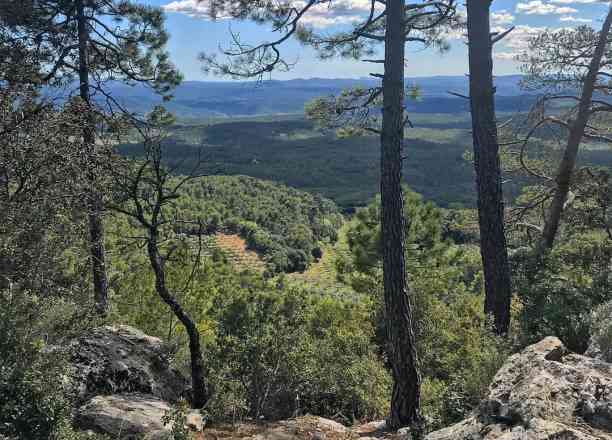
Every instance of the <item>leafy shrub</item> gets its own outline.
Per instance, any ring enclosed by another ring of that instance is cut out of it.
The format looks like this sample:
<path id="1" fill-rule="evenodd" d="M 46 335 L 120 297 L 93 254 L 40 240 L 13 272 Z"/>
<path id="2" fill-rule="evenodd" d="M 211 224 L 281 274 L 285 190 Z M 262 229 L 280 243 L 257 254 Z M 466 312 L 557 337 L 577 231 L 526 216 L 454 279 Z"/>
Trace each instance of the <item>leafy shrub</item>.
<path id="1" fill-rule="evenodd" d="M 238 292 L 230 297 L 218 297 L 211 312 L 217 324 L 217 340 L 209 356 L 216 364 L 215 399 L 239 402 L 226 409 L 232 412 L 216 415 L 225 418 L 235 418 L 237 409 L 252 416 L 273 419 L 290 417 L 303 411 L 330 417 L 338 417 L 341 413 L 345 420 L 382 417 L 386 411 L 389 386 L 389 377 L 373 349 L 371 342 L 373 335 L 367 304 L 328 297 L 319 298 L 301 290 L 286 289 L 280 290 L 264 289 Z M 227 390 L 227 383 L 236 384 Z"/>
<path id="2" fill-rule="evenodd" d="M 13 290 L 0 291 L 0 372 L 0 434 L 12 438 L 37 440 L 41 439 L 70 440 L 82 438 L 71 428 L 72 408 L 72 387 L 68 375 L 68 365 L 62 351 L 49 351 L 41 350 L 44 346 L 43 333 L 61 328 L 63 333 L 67 334 L 66 322 L 74 318 L 70 305 L 62 301 L 36 297 L 28 292 Z M 55 329 L 44 324 L 52 320 Z"/>
<path id="3" fill-rule="evenodd" d="M 186 425 L 189 407 L 186 401 L 180 399 L 171 409 L 166 412 L 162 418 L 162 422 L 165 427 L 171 427 L 170 432 L 169 439 L 176 440 L 188 440 L 191 438 L 189 429 Z"/>
<path id="4" fill-rule="evenodd" d="M 591 313 L 592 335 L 590 344 L 594 344 L 596 349 L 600 352 L 601 358 L 607 362 L 612 362 L 612 301 L 600 305 Z"/>
<path id="5" fill-rule="evenodd" d="M 521 302 L 520 323 L 525 344 L 535 342 L 546 336 L 554 335 L 560 338 L 567 347 L 573 351 L 582 353 L 587 349 L 591 334 L 591 324 L 590 313 L 599 305 L 612 299 L 612 243 L 601 238 L 600 234 L 578 234 L 572 238 L 558 244 L 550 253 L 539 260 L 529 256 L 516 262 L 515 279 L 517 292 Z"/>

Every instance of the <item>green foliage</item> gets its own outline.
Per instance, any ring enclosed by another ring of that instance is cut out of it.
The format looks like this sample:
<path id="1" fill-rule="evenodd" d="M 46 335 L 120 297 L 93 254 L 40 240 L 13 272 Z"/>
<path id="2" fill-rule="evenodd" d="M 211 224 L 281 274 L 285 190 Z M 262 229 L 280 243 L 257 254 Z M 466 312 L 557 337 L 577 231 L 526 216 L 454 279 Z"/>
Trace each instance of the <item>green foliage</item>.
<path id="1" fill-rule="evenodd" d="M 213 420 L 239 420 L 247 416 L 271 418 L 291 417 L 295 412 L 309 412 L 330 417 L 344 416 L 343 420 L 380 418 L 385 415 L 389 390 L 389 376 L 376 352 L 374 326 L 371 320 L 371 302 L 366 298 L 341 297 L 334 293 L 294 287 L 283 280 L 264 280 L 260 275 L 236 272 L 222 257 L 207 257 L 202 259 L 187 289 L 180 288 L 191 274 L 193 259 L 187 248 L 178 248 L 166 265 L 169 286 L 179 286 L 174 292 L 178 300 L 194 319 L 201 334 L 213 397 L 205 409 L 207 417 Z M 115 306 L 113 320 L 137 326 L 148 333 L 165 338 L 175 349 L 177 365 L 185 369 L 188 364 L 187 340 L 182 329 L 154 294 L 152 276 L 142 262 L 143 255 L 136 249 L 129 253 L 124 250 L 120 258 L 125 261 L 115 282 Z M 114 254 L 112 245 L 108 254 Z"/>
<path id="2" fill-rule="evenodd" d="M 507 354 L 502 342 L 493 335 L 483 313 L 482 277 L 477 247 L 455 245 L 443 239 L 442 212 L 430 203 L 424 203 L 418 195 L 408 190 L 405 193 L 405 206 L 407 245 L 406 254 L 409 278 L 417 324 L 417 341 L 423 377 L 423 410 L 429 429 L 445 426 L 462 418 L 477 405 L 490 381 Z M 382 273 L 380 259 L 379 202 L 376 201 L 358 212 L 348 231 L 351 254 L 348 259 L 340 259 L 338 269 L 344 280 L 351 283 L 356 291 L 371 296 L 375 304 L 374 322 L 377 326 L 377 339 L 380 347 L 385 347 L 384 314 L 382 295 Z"/>
<path id="3" fill-rule="evenodd" d="M 81 125 L 89 114 L 77 103 L 71 102 L 59 108 L 41 103 L 34 90 L 13 84 L 0 92 L 2 118 L 0 158 L 0 207 L 0 316 L 0 435 L 10 438 L 72 440 L 80 438 L 71 428 L 72 410 L 71 385 L 68 379 L 68 366 L 63 353 L 44 349 L 47 344 L 55 344 L 89 325 L 100 324 L 87 313 L 91 308 L 91 296 L 87 288 L 89 269 L 85 240 L 83 191 L 91 188 L 92 182 L 86 171 L 99 161 L 99 156 L 82 154 Z"/>
<path id="4" fill-rule="evenodd" d="M 539 259 L 529 256 L 516 262 L 515 279 L 517 293 L 521 302 L 520 321 L 526 343 L 534 342 L 546 336 L 554 335 L 560 338 L 569 349 L 581 353 L 586 350 L 591 335 L 590 314 L 595 307 L 612 299 L 611 269 L 612 253 L 612 243 L 600 233 L 583 233 L 563 238 L 550 253 Z"/>
<path id="5" fill-rule="evenodd" d="M 249 248 L 255 250 L 263 256 L 271 273 L 304 271 L 314 259 L 322 242 L 334 242 L 337 237 L 336 231 L 343 221 L 334 203 L 317 195 L 313 195 L 281 185 L 244 176 L 214 176 L 191 181 L 183 187 L 183 196 L 176 202 L 179 219 L 202 222 L 207 232 L 219 230 L 235 232 L 244 237 Z"/>
<path id="6" fill-rule="evenodd" d="M 170 435 L 173 440 L 190 440 L 190 432 L 188 427 L 186 426 L 187 416 L 189 409 L 188 403 L 182 399 L 174 405 L 170 410 L 166 412 L 162 418 L 162 422 L 166 427 L 171 426 Z"/>
<path id="7" fill-rule="evenodd" d="M 16 0 L 15 9 L 21 9 L 21 14 L 9 15 L 8 11 L 0 9 L 0 19 L 11 24 L 3 29 L 14 39 L 36 49 L 42 59 L 39 81 L 53 85 L 66 84 L 78 77 L 80 65 L 78 21 L 82 17 L 87 30 L 87 44 L 90 55 L 86 61 L 91 80 L 107 94 L 109 80 L 120 81 L 129 84 L 144 83 L 160 94 L 167 95 L 182 79 L 169 59 L 169 54 L 163 49 L 169 37 L 164 28 L 164 18 L 162 9 L 144 5 L 128 0 L 110 0 L 102 2 L 83 2 L 83 16 L 79 18 L 79 10 L 71 2 L 35 2 Z M 102 99 L 104 107 L 117 107 L 115 99 Z M 111 28 L 106 22 L 113 22 Z"/>
<path id="8" fill-rule="evenodd" d="M 200 145 L 205 146 L 206 160 L 202 167 L 208 174 L 244 175 L 281 182 L 289 186 L 325 196 L 346 209 L 366 205 L 379 190 L 379 140 L 376 136 L 342 137 L 316 131 L 312 123 L 296 117 L 275 117 L 256 120 L 220 120 L 212 124 L 201 122 L 193 125 L 177 124 L 173 129 L 164 154 L 165 161 L 182 173 L 187 173 L 192 163 L 200 157 Z M 452 115 L 423 114 L 414 115 L 413 120 L 417 129 L 406 129 L 406 143 L 411 158 L 403 162 L 407 185 L 442 206 L 456 203 L 468 206 L 475 206 L 475 196 L 472 165 L 462 159 L 463 152 L 470 146 L 469 123 L 464 114 L 459 113 Z M 128 156 L 141 154 L 137 145 L 124 145 L 119 150 Z"/>
<path id="9" fill-rule="evenodd" d="M 39 440 L 47 439 L 68 440 L 77 438 L 70 426 L 72 417 L 72 388 L 69 376 L 68 364 L 62 351 L 44 351 L 45 339 L 51 339 L 61 334 L 68 334 L 74 328 L 73 323 L 82 323 L 77 317 L 83 314 L 83 310 L 72 306 L 65 300 L 42 298 L 26 292 L 15 289 L 0 291 L 0 387 L 0 434 L 12 438 Z"/>
<path id="10" fill-rule="evenodd" d="M 219 383 L 240 381 L 249 413 L 253 417 L 286 418 L 298 413 L 312 413 L 330 417 L 341 415 L 348 421 L 381 417 L 385 414 L 389 387 L 389 377 L 375 353 L 371 342 L 374 332 L 369 319 L 369 304 L 326 296 L 318 297 L 307 291 L 288 288 L 274 289 L 262 285 L 259 290 L 249 289 L 230 296 L 218 297 L 211 311 L 216 321 L 217 337 L 211 358 L 218 364 Z"/>
<path id="11" fill-rule="evenodd" d="M 612 322 L 610 322 L 610 318 L 612 315 L 612 300 L 601 305 L 594 310 L 591 315 L 592 333 L 591 344 L 595 344 L 600 353 L 602 359 L 608 362 L 612 362 Z"/>

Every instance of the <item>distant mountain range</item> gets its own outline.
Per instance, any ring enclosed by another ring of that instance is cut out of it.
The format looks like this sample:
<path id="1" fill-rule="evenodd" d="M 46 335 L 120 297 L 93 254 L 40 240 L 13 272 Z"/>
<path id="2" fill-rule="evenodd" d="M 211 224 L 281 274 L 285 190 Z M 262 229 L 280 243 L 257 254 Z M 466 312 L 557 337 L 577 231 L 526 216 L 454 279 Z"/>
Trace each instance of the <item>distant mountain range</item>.
<path id="1" fill-rule="evenodd" d="M 173 100 L 164 105 L 181 118 L 209 118 L 301 113 L 305 103 L 317 97 L 335 94 L 344 89 L 357 86 L 373 86 L 379 83 L 371 78 L 357 79 L 322 79 L 315 78 L 281 81 L 274 80 L 259 82 L 220 82 L 186 81 L 175 90 Z M 420 89 L 420 97 L 417 101 L 411 100 L 407 103 L 409 111 L 421 113 L 455 113 L 469 110 L 467 100 L 450 95 L 449 91 L 467 95 L 468 81 L 466 76 L 435 76 L 435 77 L 406 78 L 406 86 L 415 85 Z M 520 75 L 511 75 L 496 77 L 498 111 L 514 111 L 526 109 L 532 100 L 528 93 L 520 89 Z M 112 83 L 109 88 L 115 98 L 129 109 L 141 113 L 148 111 L 155 105 L 162 103 L 161 99 L 149 89 L 141 85 L 129 86 L 119 83 Z"/>

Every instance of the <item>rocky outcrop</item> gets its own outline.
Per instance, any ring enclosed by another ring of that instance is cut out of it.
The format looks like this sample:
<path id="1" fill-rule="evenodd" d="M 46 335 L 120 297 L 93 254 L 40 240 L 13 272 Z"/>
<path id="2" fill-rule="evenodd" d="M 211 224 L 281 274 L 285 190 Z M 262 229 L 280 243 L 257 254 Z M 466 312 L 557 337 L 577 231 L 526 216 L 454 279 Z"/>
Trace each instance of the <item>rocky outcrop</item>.
<path id="1" fill-rule="evenodd" d="M 113 439 L 168 439 L 172 425 L 164 425 L 162 419 L 171 409 L 173 403 L 189 394 L 188 380 L 171 366 L 161 339 L 149 336 L 132 327 L 119 325 L 96 328 L 71 342 L 68 349 L 72 367 L 72 373 L 78 396 L 78 406 L 75 410 L 75 424 L 80 430 L 102 433 Z M 202 431 L 202 417 L 195 411 L 187 415 L 187 425 L 194 431 Z"/>
<path id="2" fill-rule="evenodd" d="M 176 370 L 170 367 L 161 339 L 146 335 L 133 327 L 118 325 L 120 326 L 106 326 L 94 329 L 72 342 L 69 348 L 79 398 L 83 401 L 95 396 L 128 393 L 138 393 L 147 394 L 169 402 L 175 402 L 181 397 L 188 397 L 188 381 Z"/>
<path id="3" fill-rule="evenodd" d="M 212 427 L 205 430 L 201 438 L 208 440 L 219 439 L 234 440 L 357 440 L 361 437 L 352 430 L 337 422 L 320 417 L 309 415 L 288 420 L 265 424 L 255 423 L 241 423 L 234 426 L 229 425 Z"/>
<path id="4" fill-rule="evenodd" d="M 457 424 L 428 435 L 427 440 L 598 440 L 612 440 L 612 365 L 601 360 L 568 352 L 559 339 L 550 337 L 510 357 L 494 378 L 487 397 L 473 416 Z"/>
<path id="5" fill-rule="evenodd" d="M 151 439 L 167 439 L 172 428 L 172 423 L 164 424 L 163 419 L 171 409 L 168 403 L 151 395 L 134 393 L 105 396 L 97 396 L 93 398 L 80 408 L 77 413 L 77 425 L 84 430 L 105 434 L 114 439 L 123 439 L 127 440 L 144 438 Z M 192 411 L 186 415 L 185 425 L 192 431 L 201 431 L 203 427 L 202 416 L 196 411 Z"/>
<path id="6" fill-rule="evenodd" d="M 131 394 L 121 394 L 123 395 L 96 396 L 79 408 L 77 415 L 77 424 L 81 429 L 106 434 L 112 438 L 131 439 L 147 436 L 149 438 L 160 438 L 168 431 L 162 422 L 162 418 L 170 409 L 168 403 L 151 395 Z"/>
<path id="7" fill-rule="evenodd" d="M 510 357 L 496 375 L 484 400 L 472 416 L 457 424 L 429 434 L 426 440 L 612 440 L 612 365 L 601 359 L 570 353 L 557 338 L 549 337 Z M 176 400 L 187 392 L 187 381 L 169 365 L 161 340 L 146 335 L 132 327 L 116 326 L 96 329 L 75 341 L 70 347 L 81 394 L 85 403 L 76 410 L 77 425 L 82 429 L 103 433 L 114 439 L 157 439 L 168 438 L 171 426 L 164 426 L 162 419 Z M 372 440 L 384 438 L 396 440 L 410 438 L 409 432 L 386 433 L 384 422 L 374 422 L 350 429 L 330 420 L 309 416 L 271 424 L 241 424 L 223 432 L 208 427 L 197 438 L 234 438 L 258 440 Z M 196 411 L 187 415 L 187 425 L 194 431 L 203 431 L 202 418 Z"/>

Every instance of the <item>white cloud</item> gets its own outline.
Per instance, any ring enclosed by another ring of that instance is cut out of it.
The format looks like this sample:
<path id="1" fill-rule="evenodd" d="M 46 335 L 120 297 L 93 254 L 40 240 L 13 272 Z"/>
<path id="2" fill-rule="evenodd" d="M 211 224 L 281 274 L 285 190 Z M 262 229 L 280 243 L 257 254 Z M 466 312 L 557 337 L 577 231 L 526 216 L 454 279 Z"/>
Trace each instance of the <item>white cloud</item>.
<path id="1" fill-rule="evenodd" d="M 501 33 L 507 30 L 508 26 L 515 21 L 515 17 L 507 10 L 501 10 L 491 13 L 491 32 L 496 33 Z M 444 30 L 444 37 L 450 40 L 461 40 L 467 43 L 467 29 L 463 27 Z M 467 23 L 467 13 L 465 9 L 459 8 L 457 12 L 460 22 Z"/>
<path id="2" fill-rule="evenodd" d="M 564 6 L 557 6 L 551 3 L 545 3 L 540 0 L 532 0 L 525 3 L 517 3 L 516 8 L 516 13 L 523 13 L 529 15 L 569 14 L 579 12 L 575 9 L 570 7 Z"/>
<path id="3" fill-rule="evenodd" d="M 371 10 L 371 0 L 337 0 L 332 2 L 324 4 L 319 4 L 311 8 L 303 17 L 302 22 L 319 28 L 327 27 L 335 25 L 348 24 L 359 22 L 365 19 Z M 299 8 L 305 5 L 305 1 L 295 1 L 295 6 Z M 380 4 L 377 4 L 376 8 L 379 12 L 384 7 Z"/>
<path id="4" fill-rule="evenodd" d="M 161 7 L 167 12 L 174 13 L 181 13 L 195 18 L 204 19 L 211 19 L 213 15 L 217 19 L 222 19 L 229 18 L 228 16 L 221 14 L 217 14 L 216 11 L 211 11 L 209 0 L 177 0 Z"/>
<path id="5" fill-rule="evenodd" d="M 581 18 L 572 16 L 563 16 L 559 18 L 559 21 L 564 22 L 568 22 L 585 23 L 589 23 L 593 21 L 592 19 Z"/>
<path id="6" fill-rule="evenodd" d="M 550 3 L 566 5 L 569 4 L 584 4 L 603 3 L 603 1 L 601 0 L 550 0 Z"/>
<path id="7" fill-rule="evenodd" d="M 498 26 L 510 24 L 514 22 L 515 18 L 509 11 L 505 10 L 500 10 L 491 14 L 491 22 L 493 26 Z"/>
<path id="8" fill-rule="evenodd" d="M 494 57 L 501 60 L 510 60 L 515 59 L 516 56 L 524 52 L 528 48 L 529 40 L 545 30 L 547 28 L 541 27 L 534 27 L 526 25 L 517 25 L 515 29 L 506 36 L 500 43 L 502 47 L 495 46 L 495 52 Z M 502 49 L 499 51 L 496 49 Z"/>
<path id="9" fill-rule="evenodd" d="M 302 17 L 301 22 L 318 28 L 322 28 L 337 25 L 356 23 L 364 19 L 370 11 L 371 0 L 337 0 L 326 4 L 320 4 L 313 7 Z M 214 13 L 210 8 L 210 4 L 208 0 L 176 0 L 162 7 L 166 12 L 177 13 L 181 13 L 196 18 L 209 20 Z M 303 0 L 298 0 L 293 2 L 294 6 L 299 9 L 306 4 Z M 221 14 L 214 17 L 217 19 L 230 18 Z M 377 10 L 381 10 L 383 6 L 378 3 Z"/>

